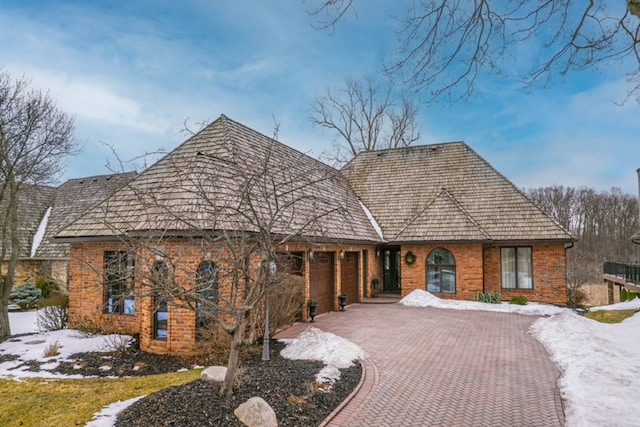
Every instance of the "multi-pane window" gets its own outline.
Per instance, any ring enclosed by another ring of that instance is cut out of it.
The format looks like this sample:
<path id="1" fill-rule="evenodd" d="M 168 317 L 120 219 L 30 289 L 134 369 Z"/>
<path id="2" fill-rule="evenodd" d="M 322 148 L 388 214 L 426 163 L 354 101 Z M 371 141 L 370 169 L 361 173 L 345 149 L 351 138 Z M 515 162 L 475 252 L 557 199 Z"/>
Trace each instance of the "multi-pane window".
<path id="1" fill-rule="evenodd" d="M 106 313 L 115 314 L 124 314 L 133 315 L 135 311 L 133 286 L 134 282 L 135 258 L 129 253 L 125 251 L 104 251 L 104 305 Z"/>
<path id="2" fill-rule="evenodd" d="M 509 289 L 533 289 L 533 274 L 532 251 L 532 247 L 503 247 L 501 250 L 501 266 L 502 288 Z"/>
<path id="3" fill-rule="evenodd" d="M 168 281 L 168 269 L 165 263 L 161 261 L 158 261 L 154 264 L 152 273 L 153 275 L 153 308 L 154 312 L 153 319 L 153 335 L 154 339 L 166 340 L 168 335 L 168 307 L 166 295 L 166 288 Z"/>
<path id="4" fill-rule="evenodd" d="M 198 294 L 198 299 L 196 302 L 196 327 L 199 329 L 208 329 L 213 319 L 216 314 L 213 305 L 218 304 L 218 292 L 217 269 L 214 263 L 210 261 L 203 261 L 198 267 L 196 274 L 196 291 Z"/>
<path id="5" fill-rule="evenodd" d="M 447 249 L 441 248 L 437 248 L 430 252 L 427 258 L 427 291 L 433 293 L 456 293 L 456 271 L 455 260 L 452 254 Z"/>

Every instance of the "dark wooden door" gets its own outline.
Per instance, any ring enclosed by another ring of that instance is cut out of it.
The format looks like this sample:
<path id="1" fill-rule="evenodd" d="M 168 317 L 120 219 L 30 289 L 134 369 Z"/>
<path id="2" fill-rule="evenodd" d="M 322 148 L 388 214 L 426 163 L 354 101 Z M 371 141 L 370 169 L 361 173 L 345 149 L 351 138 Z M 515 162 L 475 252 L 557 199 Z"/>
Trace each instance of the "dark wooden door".
<path id="1" fill-rule="evenodd" d="M 342 292 L 347 292 L 347 304 L 350 304 L 358 302 L 358 285 L 359 279 L 358 270 L 358 252 L 346 252 L 341 263 L 341 284 Z"/>
<path id="2" fill-rule="evenodd" d="M 334 290 L 334 258 L 333 253 L 325 252 L 316 252 L 314 255 L 314 261 L 310 265 L 309 269 L 310 279 L 310 299 L 316 301 L 318 304 L 316 312 L 318 314 L 324 313 L 332 310 L 334 306 L 333 296 Z"/>
<path id="3" fill-rule="evenodd" d="M 384 251 L 384 263 L 383 267 L 384 279 L 383 288 L 384 292 L 396 293 L 400 293 L 401 289 L 400 270 L 400 248 L 386 248 Z"/>

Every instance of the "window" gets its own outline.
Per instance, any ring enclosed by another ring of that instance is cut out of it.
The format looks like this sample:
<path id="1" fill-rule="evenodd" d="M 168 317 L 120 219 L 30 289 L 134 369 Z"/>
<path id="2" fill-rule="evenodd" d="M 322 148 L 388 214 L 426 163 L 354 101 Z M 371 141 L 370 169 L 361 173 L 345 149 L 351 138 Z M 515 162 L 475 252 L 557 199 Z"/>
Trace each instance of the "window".
<path id="1" fill-rule="evenodd" d="M 135 311 L 133 287 L 134 283 L 134 272 L 135 268 L 134 257 L 126 251 L 104 251 L 104 286 L 105 292 L 104 297 L 105 313 L 134 315 Z"/>
<path id="2" fill-rule="evenodd" d="M 501 266 L 502 288 L 507 289 L 533 289 L 532 247 L 503 247 L 501 250 Z"/>
<path id="3" fill-rule="evenodd" d="M 198 267 L 196 273 L 196 291 L 199 297 L 196 303 L 196 325 L 197 329 L 208 329 L 215 315 L 215 310 L 207 301 L 217 305 L 219 299 L 218 294 L 217 268 L 213 262 L 209 261 L 203 261 Z"/>
<path id="4" fill-rule="evenodd" d="M 166 264 L 160 260 L 154 263 L 152 274 L 153 286 L 153 335 L 154 339 L 166 340 L 168 335 L 168 307 L 166 295 L 166 288 L 168 281 L 168 270 Z"/>
<path id="5" fill-rule="evenodd" d="M 456 273 L 455 260 L 453 256 L 447 249 L 442 248 L 438 248 L 431 251 L 427 258 L 427 291 L 433 293 L 456 293 Z"/>

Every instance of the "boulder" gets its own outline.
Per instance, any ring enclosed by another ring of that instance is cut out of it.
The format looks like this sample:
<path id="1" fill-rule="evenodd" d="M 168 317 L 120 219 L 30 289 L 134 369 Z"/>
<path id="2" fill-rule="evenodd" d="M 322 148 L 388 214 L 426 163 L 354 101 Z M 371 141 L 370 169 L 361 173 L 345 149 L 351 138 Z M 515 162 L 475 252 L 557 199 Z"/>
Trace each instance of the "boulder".
<path id="1" fill-rule="evenodd" d="M 212 366 L 205 369 L 201 374 L 201 379 L 211 381 L 219 382 L 223 382 L 227 371 L 227 368 L 223 366 Z"/>
<path id="2" fill-rule="evenodd" d="M 277 427 L 278 424 L 276 415 L 274 411 L 265 400 L 259 397 L 252 397 L 235 409 L 234 413 L 238 420 L 248 427 Z"/>

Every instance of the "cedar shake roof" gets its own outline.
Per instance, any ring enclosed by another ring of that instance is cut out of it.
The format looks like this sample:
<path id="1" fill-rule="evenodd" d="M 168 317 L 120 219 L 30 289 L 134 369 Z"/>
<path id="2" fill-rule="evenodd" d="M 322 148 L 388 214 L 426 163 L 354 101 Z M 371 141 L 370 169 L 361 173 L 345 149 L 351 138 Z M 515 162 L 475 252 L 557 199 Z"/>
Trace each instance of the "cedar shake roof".
<path id="1" fill-rule="evenodd" d="M 512 241 L 551 240 L 572 241 L 572 235 L 540 209 L 508 180 L 463 142 L 448 143 L 363 152 L 359 154 L 343 168 L 342 172 L 358 197 L 368 208 L 381 228 L 387 241 L 404 242 L 449 241 Z"/>
<path id="2" fill-rule="evenodd" d="M 19 192 L 18 201 L 18 236 L 20 247 L 19 258 L 29 258 L 31 253 L 33 238 L 48 208 L 52 206 L 55 195 L 55 187 L 24 184 Z M 7 245 L 7 251 L 5 258 L 9 257 L 11 253 L 11 246 Z M 0 241 L 0 249 L 4 242 Z"/>
<path id="3" fill-rule="evenodd" d="M 148 232 L 160 232 L 172 235 L 188 235 L 207 230 L 228 230 L 257 231 L 263 221 L 272 217 L 273 223 L 267 228 L 274 234 L 290 235 L 293 230 L 302 230 L 300 234 L 321 241 L 330 240 L 379 241 L 379 238 L 345 178 L 335 169 L 232 120 L 222 116 L 154 164 L 121 189 L 59 232 L 56 237 L 66 241 L 77 239 L 96 239 L 142 235 Z"/>
<path id="4" fill-rule="evenodd" d="M 57 243 L 53 242 L 52 238 L 58 231 L 78 218 L 90 208 L 101 202 L 136 176 L 135 172 L 123 173 L 95 176 L 68 180 L 55 190 L 55 201 L 51 204 L 53 208 L 48 219 L 47 226 L 43 239 L 35 254 L 35 258 L 49 259 L 56 258 L 69 258 L 69 244 Z"/>

